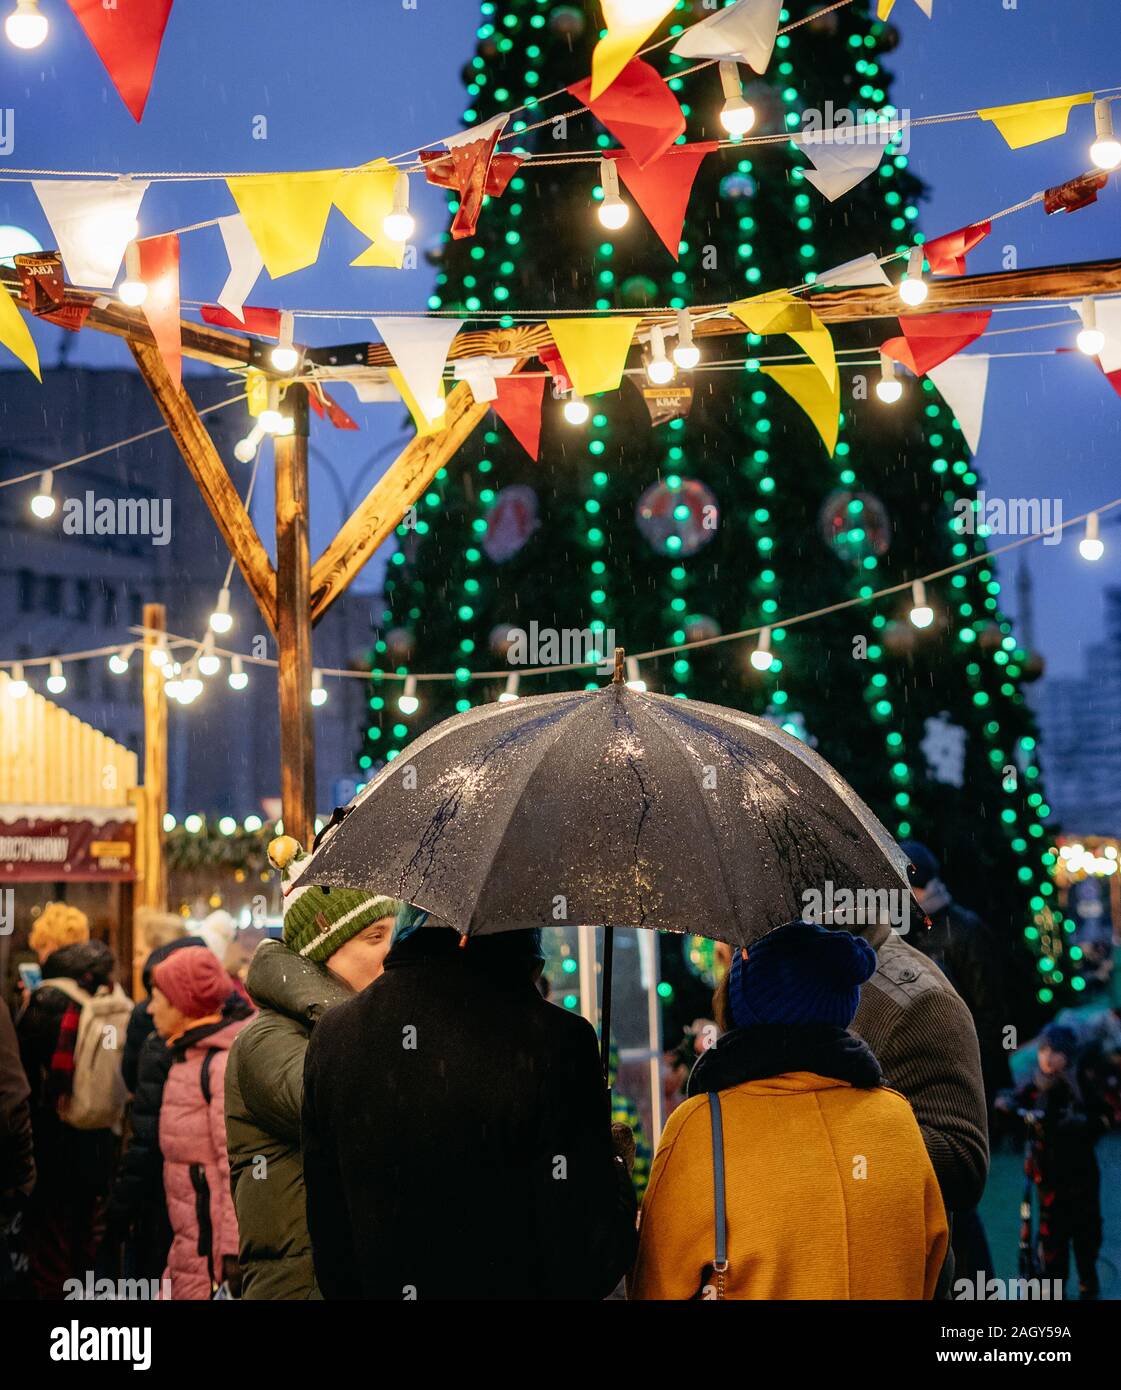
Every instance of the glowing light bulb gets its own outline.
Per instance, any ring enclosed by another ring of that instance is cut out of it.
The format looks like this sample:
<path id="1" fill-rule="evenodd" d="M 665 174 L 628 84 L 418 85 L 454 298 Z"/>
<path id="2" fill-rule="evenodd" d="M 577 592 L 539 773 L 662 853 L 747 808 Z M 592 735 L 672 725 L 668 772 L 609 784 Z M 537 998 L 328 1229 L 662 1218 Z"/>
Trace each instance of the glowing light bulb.
<path id="1" fill-rule="evenodd" d="M 441 396 L 436 396 L 429 400 L 425 408 L 425 416 L 431 423 L 444 417 L 446 413 L 446 399 Z"/>
<path id="2" fill-rule="evenodd" d="M 399 173 L 394 190 L 393 206 L 383 221 L 383 232 L 389 240 L 399 243 L 407 243 L 416 230 L 415 220 L 409 210 L 409 176 L 404 173 Z"/>
<path id="3" fill-rule="evenodd" d="M 56 658 L 49 662 L 49 673 L 46 683 L 46 687 L 49 692 L 56 695 L 63 693 L 67 687 L 67 681 L 63 671 L 61 661 Z"/>
<path id="4" fill-rule="evenodd" d="M 760 632 L 757 646 L 751 654 L 751 663 L 754 668 L 761 672 L 769 671 L 773 663 L 773 657 L 771 651 L 771 630 L 768 626 Z"/>
<path id="5" fill-rule="evenodd" d="M 177 700 L 184 706 L 192 704 L 202 693 L 205 685 L 193 667 L 189 666 L 178 683 Z"/>
<path id="6" fill-rule="evenodd" d="M 39 9 L 39 0 L 17 0 L 16 9 L 8 15 L 5 21 L 5 33 L 10 43 L 19 49 L 29 50 L 39 47 L 45 40 L 49 31 L 49 22 Z"/>
<path id="7" fill-rule="evenodd" d="M 934 618 L 934 612 L 927 602 L 924 583 L 920 580 L 915 580 L 912 585 L 912 608 L 909 615 L 910 622 L 917 628 L 923 629 L 932 625 Z"/>
<path id="8" fill-rule="evenodd" d="M 1085 534 L 1079 545 L 1080 555 L 1089 562 L 1096 562 L 1102 558 L 1105 548 L 1099 534 L 1099 520 L 1097 512 L 1091 512 L 1087 517 Z"/>
<path id="9" fill-rule="evenodd" d="M 25 697 L 28 691 L 28 684 L 25 678 L 22 664 L 16 663 L 12 669 L 8 684 L 7 689 L 12 698 L 21 699 Z"/>
<path id="10" fill-rule="evenodd" d="M 130 648 L 122 648 L 121 650 L 112 654 L 107 662 L 111 673 L 118 675 L 125 674 L 129 669 Z"/>
<path id="11" fill-rule="evenodd" d="M 52 516 L 56 509 L 56 501 L 53 495 L 53 474 L 49 471 L 45 471 L 40 476 L 38 492 L 33 496 L 30 502 L 30 509 L 37 518 L 46 519 Z"/>
<path id="12" fill-rule="evenodd" d="M 166 668 L 170 660 L 170 656 L 164 639 L 162 637 L 158 644 L 152 648 L 150 655 L 150 660 L 152 665 L 158 668 Z"/>
<path id="13" fill-rule="evenodd" d="M 647 691 L 647 684 L 641 677 L 638 659 L 634 657 L 625 657 L 626 683 L 628 688 L 640 693 Z"/>
<path id="14" fill-rule="evenodd" d="M 196 658 L 198 671 L 204 676 L 211 677 L 217 674 L 221 665 L 220 660 L 213 650 L 213 633 L 207 633 Z"/>
<path id="15" fill-rule="evenodd" d="M 285 428 L 285 418 L 278 409 L 270 407 L 262 411 L 257 419 L 261 428 L 268 433 L 274 435 L 283 433 Z"/>
<path id="16" fill-rule="evenodd" d="M 519 697 L 518 687 L 519 685 L 519 674 L 513 671 L 508 677 L 503 692 L 498 696 L 499 702 L 508 703 L 516 701 Z"/>
<path id="17" fill-rule="evenodd" d="M 142 277 L 138 244 L 132 240 L 126 248 L 125 259 L 125 276 L 118 288 L 118 296 L 123 303 L 130 307 L 139 307 L 147 300 L 149 287 Z"/>
<path id="18" fill-rule="evenodd" d="M 881 353 L 881 378 L 875 389 L 880 400 L 887 404 L 893 404 L 899 401 L 903 393 L 902 383 L 898 380 L 895 374 L 895 366 L 892 359 Z"/>
<path id="19" fill-rule="evenodd" d="M 672 381 L 676 373 L 675 365 L 666 355 L 663 329 L 655 324 L 650 330 L 650 356 L 645 368 L 649 381 L 656 385 L 664 385 Z"/>
<path id="20" fill-rule="evenodd" d="M 1097 327 L 1096 316 L 1096 302 L 1093 297 L 1087 297 L 1082 300 L 1080 307 L 1080 315 L 1083 325 L 1077 336 L 1076 341 L 1079 350 L 1087 356 L 1097 357 L 1105 348 L 1105 334 Z"/>
<path id="21" fill-rule="evenodd" d="M 720 79 L 725 100 L 719 115 L 721 125 L 731 136 L 742 136 L 752 129 L 755 123 L 756 115 L 753 107 L 744 100 L 737 62 L 732 61 L 721 61 L 719 65 Z"/>
<path id="22" fill-rule="evenodd" d="M 233 451 L 236 460 L 243 463 L 251 463 L 255 457 L 260 444 L 267 432 L 258 422 L 251 431 L 249 435 L 236 443 Z"/>
<path id="23" fill-rule="evenodd" d="M 683 370 L 693 370 L 699 363 L 701 354 L 694 341 L 691 316 L 688 309 L 679 309 L 677 313 L 677 343 L 672 354 L 674 364 Z"/>
<path id="24" fill-rule="evenodd" d="M 629 205 L 621 198 L 617 165 L 613 159 L 600 159 L 600 182 L 603 192 L 603 198 L 599 206 L 597 215 L 601 224 L 608 230 L 619 230 L 628 222 L 630 214 Z"/>
<path id="25" fill-rule="evenodd" d="M 417 684 L 415 677 L 409 675 L 406 679 L 403 691 L 397 702 L 399 710 L 404 714 L 409 715 L 416 713 L 419 708 L 420 702 L 416 694 Z"/>
<path id="26" fill-rule="evenodd" d="M 1110 99 L 1101 99 L 1095 102 L 1094 110 L 1095 126 L 1095 139 L 1090 149 L 1090 157 L 1095 166 L 1106 171 L 1111 171 L 1121 166 L 1121 143 L 1115 135 L 1112 114 L 1112 105 Z"/>
<path id="27" fill-rule="evenodd" d="M 230 599 L 230 592 L 228 587 L 223 587 L 219 592 L 215 609 L 209 617 L 209 625 L 212 631 L 220 635 L 228 633 L 233 625 L 233 618 L 229 611 Z"/>
<path id="28" fill-rule="evenodd" d="M 294 328 L 294 315 L 290 312 L 286 311 L 281 313 L 278 345 L 271 350 L 270 357 L 271 365 L 278 371 L 286 373 L 294 371 L 299 363 L 300 355 L 293 342 Z"/>
<path id="29" fill-rule="evenodd" d="M 233 689 L 240 691 L 247 687 L 249 678 L 245 671 L 240 657 L 235 656 L 231 658 L 230 670 L 227 677 L 229 686 Z"/>
<path id="30" fill-rule="evenodd" d="M 313 706 L 321 706 L 327 701 L 328 695 L 326 690 L 323 686 L 321 672 L 316 668 L 313 673 L 312 689 L 310 693 L 311 702 Z"/>
<path id="31" fill-rule="evenodd" d="M 928 297 L 929 287 L 922 277 L 924 255 L 922 247 L 913 247 L 909 255 L 906 275 L 898 287 L 901 299 L 909 306 L 914 307 L 922 304 Z"/>
<path id="32" fill-rule="evenodd" d="M 573 390 L 564 404 L 563 411 L 565 420 L 570 424 L 576 426 L 585 424 L 590 416 L 590 408 L 584 398 Z"/>

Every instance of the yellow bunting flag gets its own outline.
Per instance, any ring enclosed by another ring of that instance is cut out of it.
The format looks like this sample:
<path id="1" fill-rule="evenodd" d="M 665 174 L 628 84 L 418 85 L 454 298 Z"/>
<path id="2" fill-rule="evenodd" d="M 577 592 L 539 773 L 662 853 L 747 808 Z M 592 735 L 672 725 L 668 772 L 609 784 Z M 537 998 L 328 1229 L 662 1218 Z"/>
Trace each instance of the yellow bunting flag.
<path id="1" fill-rule="evenodd" d="M 547 320 L 547 327 L 560 354 L 567 374 L 575 390 L 583 397 L 615 389 L 619 386 L 635 330 L 641 322 L 641 317 L 612 317 Z"/>
<path id="2" fill-rule="evenodd" d="M 270 275 L 274 279 L 310 266 L 316 261 L 340 174 L 338 169 L 306 172 L 228 178 L 227 184 Z"/>
<path id="3" fill-rule="evenodd" d="M 351 266 L 378 266 L 401 268 L 405 249 L 404 243 L 392 241 L 385 235 L 383 228 L 384 219 L 392 209 L 394 193 L 400 174 L 386 159 L 377 159 L 357 170 L 341 175 L 334 191 L 334 205 L 370 240 L 371 245 L 351 262 Z"/>
<path id="4" fill-rule="evenodd" d="M 763 374 L 773 379 L 807 414 L 822 438 L 831 457 L 835 451 L 839 430 L 840 404 L 839 374 L 835 367 L 832 381 L 828 383 L 814 365 L 793 365 L 761 368 Z"/>
<path id="5" fill-rule="evenodd" d="M 34 341 L 22 314 L 7 291 L 0 285 L 0 344 L 7 348 L 41 381 L 41 374 L 38 355 Z"/>
<path id="6" fill-rule="evenodd" d="M 254 368 L 248 368 L 246 376 L 246 387 L 247 409 L 251 418 L 257 418 L 268 407 L 269 395 L 269 378 L 264 372 Z"/>
<path id="7" fill-rule="evenodd" d="M 1015 150 L 1066 134 L 1070 110 L 1075 106 L 1092 102 L 1094 93 L 1088 92 L 1075 95 L 982 109 L 977 112 L 981 118 L 994 124 L 1010 148 Z"/>
<path id="8" fill-rule="evenodd" d="M 607 34 L 596 45 L 592 61 L 591 97 L 594 101 L 613 83 L 644 42 L 675 7 L 676 0 L 601 0 Z"/>
<path id="9" fill-rule="evenodd" d="M 446 426 L 446 420 L 443 414 L 431 418 L 421 409 L 415 396 L 406 383 L 404 376 L 398 368 L 388 368 L 388 376 L 395 387 L 400 393 L 416 425 L 418 437 L 440 433 Z M 444 384 L 441 380 L 438 391 L 438 398 L 442 403 L 446 398 Z"/>
<path id="10" fill-rule="evenodd" d="M 881 21 L 888 21 L 897 0 L 878 0 L 877 7 L 877 18 Z M 915 0 L 928 18 L 932 18 L 933 0 Z"/>
<path id="11" fill-rule="evenodd" d="M 729 308 L 750 331 L 761 336 L 778 333 L 787 334 L 805 351 L 828 385 L 836 374 L 836 359 L 830 332 L 805 300 L 783 289 L 732 303 Z"/>

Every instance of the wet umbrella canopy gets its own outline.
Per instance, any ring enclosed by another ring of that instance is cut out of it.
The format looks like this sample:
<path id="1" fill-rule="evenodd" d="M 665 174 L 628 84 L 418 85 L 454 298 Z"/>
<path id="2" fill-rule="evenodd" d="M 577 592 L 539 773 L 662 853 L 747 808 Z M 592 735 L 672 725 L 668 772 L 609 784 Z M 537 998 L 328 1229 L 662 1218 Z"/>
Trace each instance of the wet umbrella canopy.
<path id="1" fill-rule="evenodd" d="M 837 773 L 805 745 L 763 720 L 722 707 L 639 692 L 618 681 L 599 690 L 563 693 L 483 706 L 447 720 L 420 737 L 383 769 L 319 845 L 303 881 L 380 890 L 420 906 L 466 935 L 576 924 L 637 927 L 697 933 L 743 946 L 804 913 L 806 891 L 908 891 L 905 858 L 878 820 Z"/>

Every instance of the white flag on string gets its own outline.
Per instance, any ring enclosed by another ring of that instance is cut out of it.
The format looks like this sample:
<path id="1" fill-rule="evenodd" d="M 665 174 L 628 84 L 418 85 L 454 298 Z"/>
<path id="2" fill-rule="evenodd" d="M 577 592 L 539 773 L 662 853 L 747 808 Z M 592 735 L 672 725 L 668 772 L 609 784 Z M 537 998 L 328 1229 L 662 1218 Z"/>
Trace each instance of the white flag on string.
<path id="1" fill-rule="evenodd" d="M 395 317 L 373 318 L 374 327 L 391 354 L 422 414 L 431 419 L 437 419 L 445 412 L 441 384 L 448 351 L 464 320 L 451 318 Z"/>
<path id="2" fill-rule="evenodd" d="M 837 287 L 883 285 L 890 285 L 891 281 L 875 254 L 869 253 L 861 257 L 837 266 L 817 276 L 816 284 Z"/>
<path id="3" fill-rule="evenodd" d="M 720 10 L 686 29 L 671 51 L 674 55 L 685 58 L 741 60 L 759 74 L 765 72 L 770 60 L 776 38 L 783 0 L 738 0 L 735 4 Z"/>
<path id="4" fill-rule="evenodd" d="M 32 186 L 53 232 L 69 280 L 74 285 L 108 289 L 113 287 L 128 245 L 138 234 L 137 219 L 142 199 L 149 185 L 143 181 L 121 179 L 114 182 L 98 180 L 34 180 Z"/>
<path id="5" fill-rule="evenodd" d="M 959 354 L 926 372 L 952 411 L 973 454 L 977 452 L 981 434 L 989 371 L 990 357 L 986 354 Z"/>
<path id="6" fill-rule="evenodd" d="M 243 217 L 239 213 L 218 219 L 218 224 L 230 265 L 230 271 L 217 300 L 218 305 L 244 323 L 243 306 L 264 266 L 263 259 Z"/>

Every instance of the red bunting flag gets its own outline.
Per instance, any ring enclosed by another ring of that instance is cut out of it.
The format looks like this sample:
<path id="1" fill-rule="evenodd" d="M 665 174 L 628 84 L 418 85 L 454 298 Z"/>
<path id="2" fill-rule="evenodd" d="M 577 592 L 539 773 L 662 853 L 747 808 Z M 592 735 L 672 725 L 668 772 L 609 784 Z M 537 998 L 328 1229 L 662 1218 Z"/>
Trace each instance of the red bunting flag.
<path id="1" fill-rule="evenodd" d="M 1099 360 L 1097 358 L 1100 369 L 1107 380 L 1118 395 L 1121 396 L 1121 369 L 1117 369 L 1112 371 L 1106 371 Z"/>
<path id="2" fill-rule="evenodd" d="M 991 311 L 904 316 L 899 320 L 904 336 L 889 339 L 880 346 L 882 352 L 920 376 L 946 361 L 981 336 L 987 327 L 991 317 Z"/>
<path id="3" fill-rule="evenodd" d="M 927 243 L 924 247 L 925 256 L 933 274 L 960 276 L 966 273 L 966 255 L 991 233 L 991 221 L 983 221 L 943 235 Z"/>
<path id="4" fill-rule="evenodd" d="M 69 0 L 70 6 L 104 65 L 113 84 L 135 120 L 142 119 L 173 0 L 122 0 L 110 6 L 103 0 Z"/>
<path id="5" fill-rule="evenodd" d="M 355 421 L 324 388 L 320 386 L 307 391 L 308 404 L 318 418 L 327 418 L 334 427 L 341 430 L 356 431 L 360 428 Z"/>
<path id="6" fill-rule="evenodd" d="M 1043 196 L 1044 214 L 1051 215 L 1061 212 L 1072 212 L 1080 210 L 1096 202 L 1098 193 L 1108 184 L 1108 172 L 1089 172 L 1063 183 L 1045 190 Z"/>
<path id="7" fill-rule="evenodd" d="M 177 389 L 181 384 L 181 367 L 182 355 L 180 313 L 179 238 L 175 233 L 141 240 L 137 244 L 140 278 L 149 288 L 142 307 L 144 315 L 170 376 Z"/>
<path id="8" fill-rule="evenodd" d="M 680 146 L 673 146 L 659 158 L 641 167 L 627 154 L 612 155 L 621 178 L 657 234 L 674 258 L 678 260 L 682 226 L 695 176 L 705 156 L 718 147 L 717 142 L 699 142 Z"/>
<path id="9" fill-rule="evenodd" d="M 559 350 L 554 345 L 541 348 L 538 354 L 539 359 L 552 377 L 555 391 L 559 393 L 570 391 L 573 387 Z"/>
<path id="10" fill-rule="evenodd" d="M 598 121 L 616 137 L 640 169 L 662 156 L 685 130 L 685 119 L 673 94 L 654 68 L 637 57 L 630 61 L 616 80 L 598 98 L 591 99 L 591 78 L 568 87 L 569 93 L 592 111 Z"/>
<path id="11" fill-rule="evenodd" d="M 507 119 L 506 113 L 500 113 L 499 117 L 444 141 L 447 151 L 421 150 L 420 155 L 427 181 L 435 185 L 452 188 L 460 194 L 459 205 L 450 228 L 453 238 L 460 239 L 474 235 L 485 196 L 498 197 L 503 193 L 523 160 L 521 156 L 509 153 L 494 154 Z"/>
<path id="12" fill-rule="evenodd" d="M 542 375 L 514 375 L 496 378 L 497 397 L 493 404 L 496 412 L 535 462 L 539 456 L 543 394 L 546 378 Z"/>
<path id="13" fill-rule="evenodd" d="M 281 313 L 278 309 L 247 306 L 243 308 L 244 320 L 238 319 L 227 310 L 215 305 L 203 305 L 200 311 L 203 321 L 212 325 L 244 331 L 257 335 L 279 338 Z"/>

